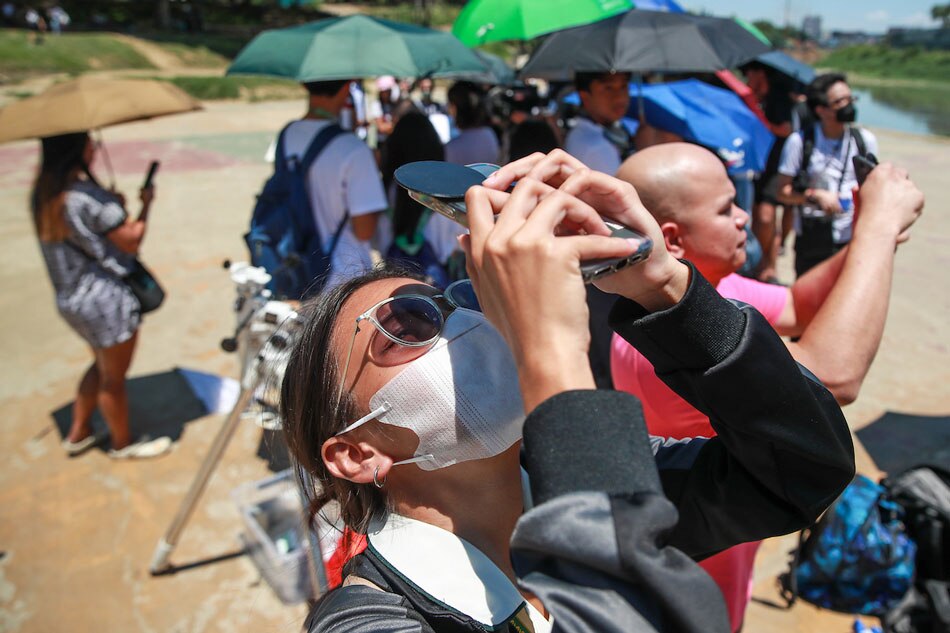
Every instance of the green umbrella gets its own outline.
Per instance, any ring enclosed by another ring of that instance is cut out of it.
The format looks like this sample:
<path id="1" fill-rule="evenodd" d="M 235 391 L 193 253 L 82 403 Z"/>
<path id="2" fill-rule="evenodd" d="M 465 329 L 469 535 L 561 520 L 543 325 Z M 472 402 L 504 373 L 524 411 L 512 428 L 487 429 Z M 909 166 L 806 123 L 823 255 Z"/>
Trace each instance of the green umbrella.
<path id="1" fill-rule="evenodd" d="M 288 28 L 266 31 L 258 35 L 241 51 L 227 70 L 227 74 L 258 74 L 291 78 L 303 82 L 390 75 L 403 77 L 446 76 L 487 70 L 475 54 L 451 34 L 413 25 L 359 15 L 328 19 Z"/>
<path id="2" fill-rule="evenodd" d="M 732 18 L 739 24 L 763 43 L 768 46 L 772 46 L 771 42 L 764 34 L 764 33 L 753 24 L 739 17 Z"/>
<path id="3" fill-rule="evenodd" d="M 452 31 L 466 45 L 475 46 L 494 41 L 517 40 L 529 40 L 541 35 L 571 27 L 591 23 L 629 10 L 635 6 L 631 0 L 471 0 L 464 8 L 455 22 Z"/>

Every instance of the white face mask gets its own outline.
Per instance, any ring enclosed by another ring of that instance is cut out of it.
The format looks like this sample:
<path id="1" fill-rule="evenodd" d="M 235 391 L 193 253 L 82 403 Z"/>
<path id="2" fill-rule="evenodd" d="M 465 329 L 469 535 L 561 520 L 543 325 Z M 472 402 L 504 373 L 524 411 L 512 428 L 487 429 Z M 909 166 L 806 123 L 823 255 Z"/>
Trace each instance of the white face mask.
<path id="1" fill-rule="evenodd" d="M 381 388 L 370 399 L 371 412 L 336 434 L 345 433 L 373 419 L 412 430 L 420 439 L 415 457 L 394 464 L 418 463 L 423 470 L 434 470 L 464 461 L 488 458 L 500 454 L 521 439 L 525 415 L 514 359 L 503 337 L 479 312 L 458 308 L 449 315 L 439 339 L 427 353 L 410 364 Z"/>

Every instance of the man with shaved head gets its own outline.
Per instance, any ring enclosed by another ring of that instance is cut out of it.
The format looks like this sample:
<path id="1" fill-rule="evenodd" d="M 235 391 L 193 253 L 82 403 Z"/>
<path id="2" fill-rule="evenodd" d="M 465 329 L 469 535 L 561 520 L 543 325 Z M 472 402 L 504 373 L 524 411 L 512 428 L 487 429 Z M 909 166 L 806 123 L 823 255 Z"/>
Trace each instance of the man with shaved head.
<path id="1" fill-rule="evenodd" d="M 749 215 L 734 204 L 735 190 L 722 163 L 714 154 L 694 144 L 672 143 L 646 148 L 624 161 L 616 176 L 634 185 L 646 207 L 658 220 L 669 252 L 690 262 L 725 297 L 747 303 L 758 309 L 780 334 L 800 337 L 787 344 L 794 358 L 820 378 L 841 404 L 853 402 L 880 343 L 886 315 L 896 246 L 907 239 L 907 231 L 922 211 L 924 197 L 903 171 L 886 163 L 873 171 L 859 193 L 860 215 L 850 245 L 797 280 L 790 288 L 754 281 L 735 274 L 745 261 L 745 230 Z M 615 388 L 633 393 L 641 399 L 649 433 L 676 438 L 716 435 L 708 419 L 678 396 L 657 377 L 650 363 L 634 348 L 615 335 L 612 345 L 611 368 Z M 752 566 L 758 543 L 747 543 L 723 552 L 701 563 L 723 590 L 734 631 L 740 628 L 750 595 Z"/>

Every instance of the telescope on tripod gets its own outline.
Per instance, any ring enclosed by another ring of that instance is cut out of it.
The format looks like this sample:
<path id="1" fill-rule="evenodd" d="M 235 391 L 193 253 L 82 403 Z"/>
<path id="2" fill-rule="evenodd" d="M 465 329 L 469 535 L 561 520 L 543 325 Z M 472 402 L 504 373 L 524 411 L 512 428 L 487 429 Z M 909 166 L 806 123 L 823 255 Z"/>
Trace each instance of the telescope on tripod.
<path id="1" fill-rule="evenodd" d="M 272 430 L 280 428 L 275 413 L 288 355 L 302 322 L 293 304 L 273 299 L 267 285 L 271 277 L 265 270 L 243 262 L 232 263 L 226 261 L 224 265 L 236 287 L 237 295 L 234 305 L 236 324 L 234 334 L 221 340 L 221 348 L 228 353 L 238 352 L 241 366 L 240 391 L 237 401 L 220 428 L 174 518 L 154 550 L 149 569 L 152 576 L 174 573 L 177 569 L 169 560 L 213 473 L 234 435 L 245 411 L 256 401 L 269 416 L 262 415 L 263 427 Z M 305 546 L 311 585 L 318 596 L 325 591 L 327 584 L 318 540 L 308 526 L 303 526 L 307 537 Z"/>

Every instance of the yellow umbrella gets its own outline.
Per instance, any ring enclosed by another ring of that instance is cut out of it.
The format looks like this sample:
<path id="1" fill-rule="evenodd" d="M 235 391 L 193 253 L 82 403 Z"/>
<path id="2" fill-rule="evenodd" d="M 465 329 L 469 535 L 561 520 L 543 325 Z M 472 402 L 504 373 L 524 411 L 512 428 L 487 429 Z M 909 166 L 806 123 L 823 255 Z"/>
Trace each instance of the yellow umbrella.
<path id="1" fill-rule="evenodd" d="M 160 81 L 136 79 L 113 79 L 85 76 L 77 79 L 57 84 L 40 94 L 9 105 L 0 111 L 0 143 L 91 130 L 115 124 L 201 109 L 200 103 L 172 84 Z"/>

